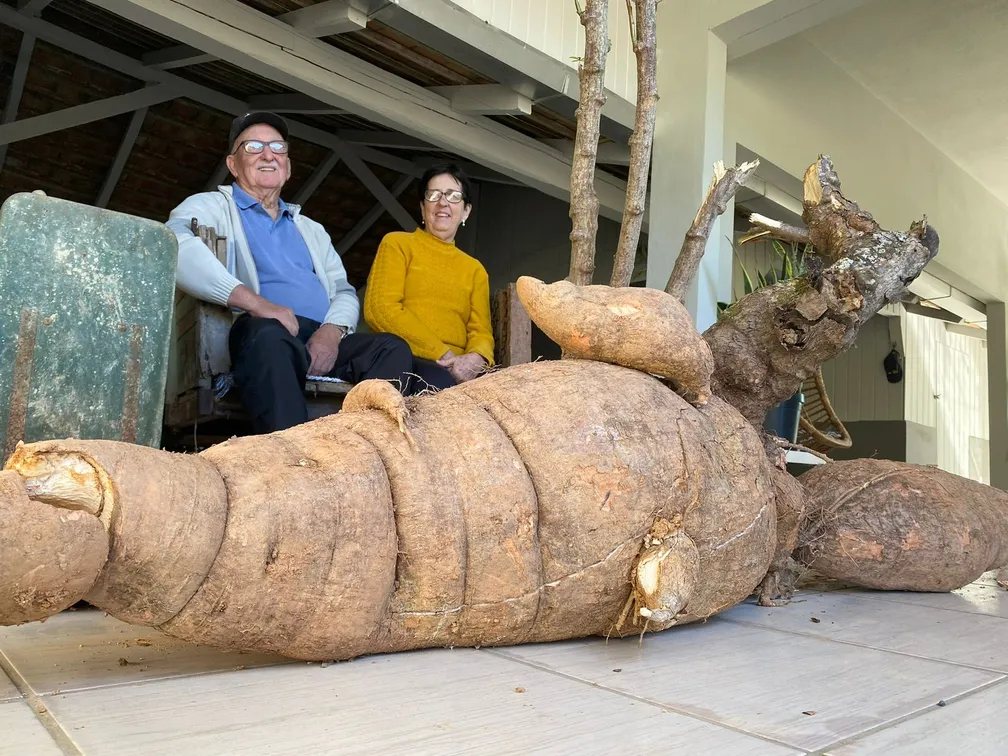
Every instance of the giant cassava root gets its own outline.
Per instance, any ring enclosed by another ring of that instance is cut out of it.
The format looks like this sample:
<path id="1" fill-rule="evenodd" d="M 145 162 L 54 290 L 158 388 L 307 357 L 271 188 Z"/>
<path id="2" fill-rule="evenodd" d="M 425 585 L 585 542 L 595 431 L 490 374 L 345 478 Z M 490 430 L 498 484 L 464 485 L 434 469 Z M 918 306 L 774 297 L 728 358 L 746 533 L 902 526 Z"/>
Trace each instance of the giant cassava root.
<path id="1" fill-rule="evenodd" d="M 19 447 L 0 477 L 0 625 L 42 619 L 83 598 L 126 622 L 152 626 L 182 639 L 229 648 L 269 651 L 304 659 L 343 659 L 367 653 L 435 646 L 498 645 L 609 633 L 630 634 L 702 619 L 747 597 L 766 573 L 776 542 L 774 490 L 760 436 L 731 406 L 716 398 L 696 409 L 651 375 L 617 366 L 575 359 L 514 366 L 437 394 L 417 397 L 405 413 L 363 383 L 358 408 L 271 435 L 234 439 L 195 455 L 180 455 L 109 441 L 46 442 Z M 634 615 L 616 627 L 630 598 L 636 599 Z"/>
<path id="2" fill-rule="evenodd" d="M 800 478 L 808 498 L 807 518 L 799 535 L 797 560 L 830 578 L 872 589 L 941 592 L 956 589 L 976 580 L 982 573 L 1008 565 L 1008 493 L 935 468 L 874 459 L 835 462 L 806 473 Z"/>
<path id="3" fill-rule="evenodd" d="M 709 347 L 693 326 L 689 313 L 678 299 L 661 291 L 637 287 L 577 286 L 567 281 L 559 281 L 548 285 L 532 277 L 521 276 L 516 285 L 518 294 L 530 317 L 540 329 L 562 348 L 566 356 L 611 362 L 669 379 L 677 391 L 696 404 L 705 404 L 710 396 L 710 379 L 714 365 Z"/>

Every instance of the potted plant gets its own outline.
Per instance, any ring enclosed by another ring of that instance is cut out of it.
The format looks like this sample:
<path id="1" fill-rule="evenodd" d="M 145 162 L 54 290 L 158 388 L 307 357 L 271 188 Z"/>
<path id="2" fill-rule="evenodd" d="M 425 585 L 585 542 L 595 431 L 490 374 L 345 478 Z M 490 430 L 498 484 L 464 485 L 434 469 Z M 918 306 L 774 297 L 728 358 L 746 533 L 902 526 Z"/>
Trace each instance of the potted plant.
<path id="1" fill-rule="evenodd" d="M 804 276 L 807 272 L 806 263 L 807 256 L 812 254 L 811 245 L 800 246 L 794 243 L 787 247 L 778 240 L 772 240 L 773 248 L 780 262 L 779 269 L 771 264 L 766 272 L 757 271 L 755 285 L 733 244 L 733 249 L 742 271 L 744 294 L 749 294 L 758 289 L 784 281 Z M 800 385 L 794 394 L 767 413 L 764 423 L 764 429 L 793 443 L 797 441 L 799 421 L 804 400 Z M 718 302 L 719 319 L 731 307 L 730 303 Z"/>

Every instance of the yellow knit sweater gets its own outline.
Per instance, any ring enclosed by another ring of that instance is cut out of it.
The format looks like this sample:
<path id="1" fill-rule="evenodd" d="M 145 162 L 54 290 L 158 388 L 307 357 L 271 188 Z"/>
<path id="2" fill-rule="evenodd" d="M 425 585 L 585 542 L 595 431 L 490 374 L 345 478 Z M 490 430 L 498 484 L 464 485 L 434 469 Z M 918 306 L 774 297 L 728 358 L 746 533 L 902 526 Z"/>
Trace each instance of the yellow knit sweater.
<path id="1" fill-rule="evenodd" d="M 445 243 L 422 229 L 412 232 L 395 232 L 387 234 L 380 244 L 368 279 L 364 304 L 364 318 L 373 331 L 397 334 L 408 342 L 415 356 L 436 361 L 450 349 L 457 354 L 475 352 L 493 364 L 494 343 L 491 328 L 488 275 L 481 263 L 460 250 L 452 243 Z"/>

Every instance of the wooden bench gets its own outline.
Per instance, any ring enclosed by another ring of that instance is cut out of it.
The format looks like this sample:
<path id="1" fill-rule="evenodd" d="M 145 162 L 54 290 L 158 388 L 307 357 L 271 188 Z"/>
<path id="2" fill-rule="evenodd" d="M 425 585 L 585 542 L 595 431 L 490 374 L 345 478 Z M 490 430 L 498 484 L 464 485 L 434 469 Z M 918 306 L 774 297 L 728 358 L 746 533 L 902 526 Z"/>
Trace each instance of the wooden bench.
<path id="1" fill-rule="evenodd" d="M 231 309 L 198 300 L 176 289 L 164 418 L 166 447 L 202 448 L 233 436 L 251 432 L 251 426 L 235 392 L 229 389 L 230 361 L 228 337 L 233 320 Z M 495 342 L 495 363 L 505 366 L 531 361 L 531 323 L 516 294 L 515 285 L 511 285 L 495 294 L 491 303 Z M 335 383 L 308 379 L 305 388 L 310 420 L 339 411 L 343 398 L 352 386 L 344 382 Z M 214 253 L 222 265 L 227 266 L 227 238 L 217 234 L 214 228 L 200 225 L 195 217 L 192 221 L 192 230 Z"/>
<path id="2" fill-rule="evenodd" d="M 200 425 L 204 427 L 203 437 L 210 443 L 220 435 L 224 438 L 246 429 L 248 419 L 235 393 L 231 391 L 229 377 L 231 369 L 228 338 L 233 319 L 231 309 L 199 300 L 176 289 L 164 419 L 165 428 L 176 436 L 193 429 L 198 437 Z M 308 380 L 305 387 L 311 419 L 338 411 L 352 385 L 342 382 L 336 383 Z M 216 234 L 215 228 L 199 225 L 195 217 L 192 221 L 192 230 L 214 253 L 222 265 L 227 266 L 227 238 Z"/>

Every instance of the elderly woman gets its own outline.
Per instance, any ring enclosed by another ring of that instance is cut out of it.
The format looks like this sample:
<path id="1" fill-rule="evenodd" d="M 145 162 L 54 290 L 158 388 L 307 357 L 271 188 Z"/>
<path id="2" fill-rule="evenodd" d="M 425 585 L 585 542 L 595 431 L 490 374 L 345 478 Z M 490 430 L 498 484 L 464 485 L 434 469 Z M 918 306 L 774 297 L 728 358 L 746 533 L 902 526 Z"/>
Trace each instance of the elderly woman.
<path id="1" fill-rule="evenodd" d="M 493 360 L 494 343 L 491 329 L 488 276 L 482 264 L 456 247 L 454 241 L 459 227 L 465 223 L 471 212 L 471 186 L 467 177 L 458 166 L 446 165 L 428 169 L 421 179 L 421 227 L 412 233 L 396 232 L 386 235 L 380 245 L 368 279 L 364 305 L 364 316 L 372 331 L 396 334 L 408 343 L 414 354 L 414 373 L 431 388 L 442 389 L 478 376 Z"/>

